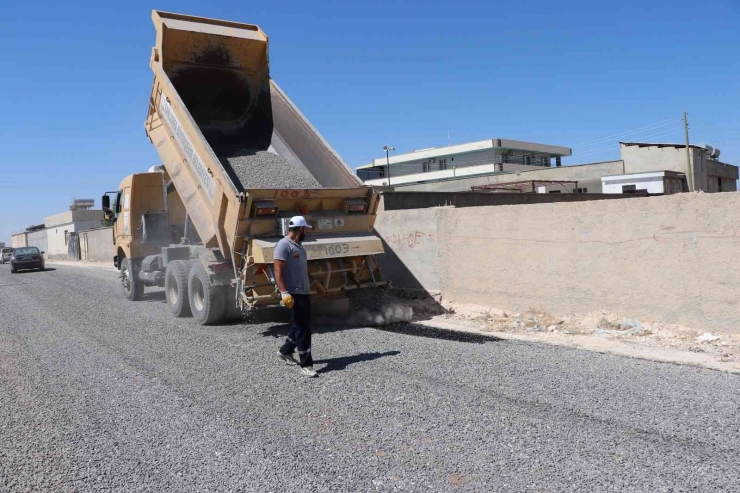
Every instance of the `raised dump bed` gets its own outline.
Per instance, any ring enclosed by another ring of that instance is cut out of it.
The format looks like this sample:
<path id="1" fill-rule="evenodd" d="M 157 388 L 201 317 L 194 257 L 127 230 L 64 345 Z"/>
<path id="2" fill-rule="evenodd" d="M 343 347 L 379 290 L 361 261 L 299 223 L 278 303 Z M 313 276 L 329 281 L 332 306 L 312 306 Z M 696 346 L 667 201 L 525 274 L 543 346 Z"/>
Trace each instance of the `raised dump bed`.
<path id="1" fill-rule="evenodd" d="M 119 217 L 116 224 L 117 264 L 122 267 L 125 291 L 132 300 L 141 295 L 142 286 L 167 283 L 176 264 L 181 285 L 183 273 L 199 274 L 200 294 L 166 290 L 169 307 L 177 316 L 185 294 L 191 303 L 194 316 L 202 323 L 217 323 L 229 312 L 228 305 L 247 309 L 280 301 L 272 273 L 272 253 L 289 217 L 301 213 L 314 227 L 306 241 L 314 294 L 339 295 L 354 289 L 386 285 L 372 256 L 383 251 L 381 240 L 372 233 L 378 202 L 377 194 L 362 183 L 269 76 L 268 39 L 258 26 L 155 11 L 152 16 L 158 35 L 149 63 L 155 75 L 145 128 L 164 165 L 160 187 L 156 175 L 126 177 L 118 191 Z M 171 231 L 184 232 L 182 245 L 170 245 Z M 207 307 L 225 297 L 229 300 L 224 309 Z"/>

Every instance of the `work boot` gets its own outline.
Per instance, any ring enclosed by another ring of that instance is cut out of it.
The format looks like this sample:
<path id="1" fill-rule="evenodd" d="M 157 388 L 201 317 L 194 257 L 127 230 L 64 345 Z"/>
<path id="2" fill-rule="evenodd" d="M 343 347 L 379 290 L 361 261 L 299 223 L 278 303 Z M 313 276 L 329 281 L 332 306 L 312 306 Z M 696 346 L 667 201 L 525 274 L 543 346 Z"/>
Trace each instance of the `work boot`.
<path id="1" fill-rule="evenodd" d="M 312 378 L 317 377 L 318 375 L 316 371 L 314 370 L 312 366 L 304 366 L 306 367 L 301 367 L 301 373 L 306 376 Z"/>
<path id="2" fill-rule="evenodd" d="M 282 352 L 278 351 L 278 355 L 286 364 L 293 365 L 297 365 L 298 363 L 294 358 L 292 354 L 283 354 Z"/>

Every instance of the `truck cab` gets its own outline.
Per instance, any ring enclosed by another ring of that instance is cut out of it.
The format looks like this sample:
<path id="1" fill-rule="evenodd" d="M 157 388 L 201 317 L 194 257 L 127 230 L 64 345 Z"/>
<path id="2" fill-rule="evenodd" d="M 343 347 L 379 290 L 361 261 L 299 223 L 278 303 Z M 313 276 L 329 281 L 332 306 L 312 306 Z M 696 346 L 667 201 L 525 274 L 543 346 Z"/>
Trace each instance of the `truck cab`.
<path id="1" fill-rule="evenodd" d="M 120 183 L 117 191 L 107 192 L 102 198 L 106 219 L 113 222 L 114 242 L 116 249 L 116 255 L 113 260 L 116 267 L 120 269 L 123 260 L 128 259 L 137 262 L 149 255 L 158 253 L 159 247 L 149 242 L 143 242 L 143 229 L 141 223 L 143 213 L 158 212 L 167 214 L 167 220 L 171 234 L 171 243 L 179 242 L 178 232 L 184 230 L 185 220 L 185 210 L 179 197 L 173 188 L 166 194 L 167 178 L 166 171 L 162 171 L 132 174 L 126 177 Z"/>

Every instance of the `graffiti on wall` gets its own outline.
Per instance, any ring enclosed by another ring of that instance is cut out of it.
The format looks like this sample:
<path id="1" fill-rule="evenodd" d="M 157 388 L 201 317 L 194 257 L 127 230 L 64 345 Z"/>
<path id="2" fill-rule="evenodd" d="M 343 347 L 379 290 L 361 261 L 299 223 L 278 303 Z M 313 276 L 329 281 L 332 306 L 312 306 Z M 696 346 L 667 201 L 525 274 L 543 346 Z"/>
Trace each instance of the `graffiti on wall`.
<path id="1" fill-rule="evenodd" d="M 416 231 L 393 233 L 384 235 L 384 239 L 387 244 L 393 246 L 412 248 L 415 248 L 424 242 L 426 238 L 435 236 L 434 235 L 416 230 Z"/>

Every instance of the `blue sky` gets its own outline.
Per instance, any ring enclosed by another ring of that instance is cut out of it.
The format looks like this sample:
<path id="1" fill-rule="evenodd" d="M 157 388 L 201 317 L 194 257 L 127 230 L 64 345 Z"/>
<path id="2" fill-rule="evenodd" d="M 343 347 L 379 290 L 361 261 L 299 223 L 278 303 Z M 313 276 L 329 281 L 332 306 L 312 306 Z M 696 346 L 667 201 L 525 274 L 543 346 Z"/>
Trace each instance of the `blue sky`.
<path id="1" fill-rule="evenodd" d="M 0 242 L 12 233 L 67 208 L 72 197 L 95 197 L 116 187 L 122 177 L 159 163 L 143 129 L 152 77 L 148 64 L 155 33 L 149 16 L 152 8 L 258 24 L 271 38 L 271 74 L 352 168 L 381 155 L 385 143 L 404 151 L 446 144 L 449 132 L 452 143 L 499 137 L 575 147 L 571 164 L 618 158 L 618 138 L 598 140 L 671 119 L 672 123 L 633 132 L 625 139 L 655 136 L 658 141 L 682 141 L 681 111 L 689 111 L 692 142 L 708 142 L 722 148 L 722 161 L 740 165 L 740 35 L 740 0 L 690 1 L 553 2 L 548 0 L 486 1 L 272 1 L 268 2 L 164 0 L 157 2 L 3 2 L 0 6 L 0 203 Z"/>

